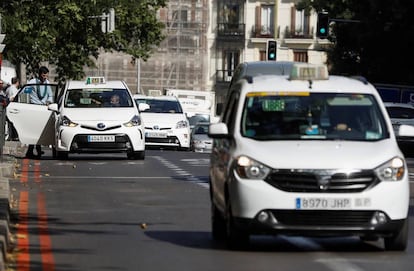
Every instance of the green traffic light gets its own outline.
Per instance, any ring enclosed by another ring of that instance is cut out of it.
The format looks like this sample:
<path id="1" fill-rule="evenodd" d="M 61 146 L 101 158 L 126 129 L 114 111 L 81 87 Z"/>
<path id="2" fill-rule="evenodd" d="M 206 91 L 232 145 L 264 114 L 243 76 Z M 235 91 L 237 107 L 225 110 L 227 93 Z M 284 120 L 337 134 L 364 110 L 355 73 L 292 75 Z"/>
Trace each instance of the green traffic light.
<path id="1" fill-rule="evenodd" d="M 321 28 L 319 32 L 322 34 L 325 34 L 326 33 L 326 29 L 325 28 Z"/>

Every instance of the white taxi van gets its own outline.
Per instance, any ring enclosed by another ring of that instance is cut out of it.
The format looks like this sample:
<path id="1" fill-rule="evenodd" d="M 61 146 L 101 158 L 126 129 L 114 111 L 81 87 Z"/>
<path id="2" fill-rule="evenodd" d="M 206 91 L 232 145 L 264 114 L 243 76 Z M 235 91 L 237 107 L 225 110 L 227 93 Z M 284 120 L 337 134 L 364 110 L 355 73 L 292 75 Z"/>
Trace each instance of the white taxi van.
<path id="1" fill-rule="evenodd" d="M 57 96 L 56 102 L 46 106 L 31 104 L 29 99 L 32 86 L 28 85 L 23 87 L 18 94 L 18 100 L 9 104 L 7 111 L 8 116 L 14 124 L 18 133 L 20 141 L 25 144 L 31 144 L 52 145 L 54 157 L 66 159 L 70 153 L 96 153 L 125 152 L 128 158 L 145 159 L 145 142 L 144 129 L 137 106 L 125 82 L 119 80 L 107 81 L 102 77 L 89 77 L 83 81 L 68 81 Z"/>
<path id="2" fill-rule="evenodd" d="M 252 234 L 278 234 L 324 236 L 341 235 L 357 235 L 363 240 L 384 239 L 385 250 L 406 250 L 408 235 L 409 177 L 405 159 L 397 144 L 391 121 L 376 89 L 369 82 L 338 76 L 329 76 L 325 65 L 294 64 L 290 75 L 266 75 L 243 78 L 232 85 L 220 122 L 210 125 L 209 134 L 214 140 L 210 163 L 210 192 L 212 207 L 212 238 L 226 240 L 230 247 L 246 246 Z M 409 137 L 414 135 L 414 127 L 401 125 L 399 133 Z"/>

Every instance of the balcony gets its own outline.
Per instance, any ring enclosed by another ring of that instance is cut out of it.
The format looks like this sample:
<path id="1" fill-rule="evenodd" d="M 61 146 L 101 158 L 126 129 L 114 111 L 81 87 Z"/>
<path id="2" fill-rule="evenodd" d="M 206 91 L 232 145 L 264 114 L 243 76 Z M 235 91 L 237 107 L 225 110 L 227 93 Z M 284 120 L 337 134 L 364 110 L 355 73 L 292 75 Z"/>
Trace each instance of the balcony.
<path id="1" fill-rule="evenodd" d="M 237 40 L 237 41 L 246 39 L 245 38 L 245 24 L 235 23 L 218 23 L 217 35 L 217 39 L 220 40 Z"/>
<path id="2" fill-rule="evenodd" d="M 252 27 L 252 31 L 251 34 L 252 38 L 275 38 L 275 30 L 273 26 L 260 25 L 256 25 Z"/>
<path id="3" fill-rule="evenodd" d="M 287 39 L 313 39 L 314 35 L 313 32 L 313 28 L 297 29 L 293 29 L 286 27 L 284 33 L 284 38 Z"/>

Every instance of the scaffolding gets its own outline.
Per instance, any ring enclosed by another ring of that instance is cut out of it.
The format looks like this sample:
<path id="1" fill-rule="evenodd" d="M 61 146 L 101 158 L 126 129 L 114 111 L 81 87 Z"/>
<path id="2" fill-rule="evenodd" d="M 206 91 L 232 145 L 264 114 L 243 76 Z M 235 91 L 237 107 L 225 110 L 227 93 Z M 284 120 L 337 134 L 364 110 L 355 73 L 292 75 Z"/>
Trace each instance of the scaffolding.
<path id="1" fill-rule="evenodd" d="M 159 20 L 165 24 L 165 32 L 166 38 L 145 63 L 141 61 L 139 69 L 139 83 L 142 93 L 148 93 L 149 90 L 163 90 L 167 88 L 174 89 L 206 90 L 208 75 L 208 65 L 207 52 L 208 48 L 207 35 L 209 15 L 209 0 L 170 0 L 166 8 L 159 10 Z"/>

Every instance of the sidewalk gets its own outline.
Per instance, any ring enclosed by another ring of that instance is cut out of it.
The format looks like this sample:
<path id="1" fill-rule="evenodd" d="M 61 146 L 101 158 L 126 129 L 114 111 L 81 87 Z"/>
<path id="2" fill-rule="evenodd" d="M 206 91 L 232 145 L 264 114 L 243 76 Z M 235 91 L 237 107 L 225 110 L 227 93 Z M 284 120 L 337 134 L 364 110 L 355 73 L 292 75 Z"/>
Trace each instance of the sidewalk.
<path id="1" fill-rule="evenodd" d="M 16 158 L 24 158 L 26 150 L 26 146 L 22 146 L 20 142 L 14 141 L 6 141 L 3 150 L 3 154 L 1 158 L 0 165 L 0 254 L 0 271 L 4 271 L 7 270 L 6 259 L 7 255 L 12 252 L 12 236 L 10 230 L 10 212 L 11 196 L 9 184 L 10 179 L 14 178 Z"/>

